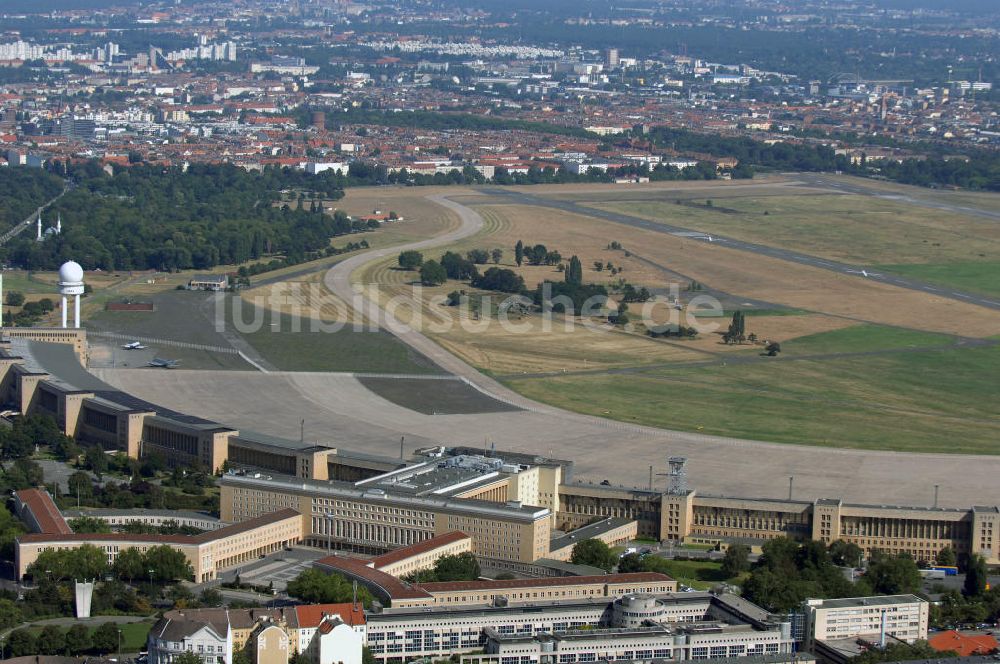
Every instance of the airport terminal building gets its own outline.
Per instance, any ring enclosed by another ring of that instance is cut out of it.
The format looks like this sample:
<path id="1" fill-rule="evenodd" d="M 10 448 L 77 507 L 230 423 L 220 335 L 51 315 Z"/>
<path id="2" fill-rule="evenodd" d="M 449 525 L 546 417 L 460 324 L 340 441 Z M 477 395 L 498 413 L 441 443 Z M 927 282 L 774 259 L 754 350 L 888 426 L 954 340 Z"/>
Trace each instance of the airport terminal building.
<path id="1" fill-rule="evenodd" d="M 854 504 L 836 497 L 809 501 L 704 495 L 684 485 L 655 491 L 573 481 L 573 462 L 520 453 L 441 447 L 422 450 L 409 459 L 378 456 L 339 447 L 262 435 L 158 406 L 109 386 L 85 369 L 86 345 L 84 331 L 24 328 L 32 333 L 7 331 L 0 345 L 0 400 L 14 413 L 51 415 L 67 435 L 139 458 L 156 452 L 170 464 L 198 465 L 218 472 L 225 466 L 240 472 L 222 478 L 222 521 L 239 523 L 283 508 L 301 513 L 303 541 L 313 545 L 376 554 L 458 530 L 470 536 L 474 553 L 495 568 L 542 574 L 538 560 L 568 560 L 577 530 L 586 527 L 610 545 L 641 537 L 663 541 L 708 544 L 742 542 L 756 545 L 777 537 L 854 542 L 868 554 L 875 549 L 931 561 L 942 548 L 951 547 L 958 555 L 981 554 L 989 564 L 1000 564 L 1000 509 L 996 506 L 975 506 L 965 509 Z"/>

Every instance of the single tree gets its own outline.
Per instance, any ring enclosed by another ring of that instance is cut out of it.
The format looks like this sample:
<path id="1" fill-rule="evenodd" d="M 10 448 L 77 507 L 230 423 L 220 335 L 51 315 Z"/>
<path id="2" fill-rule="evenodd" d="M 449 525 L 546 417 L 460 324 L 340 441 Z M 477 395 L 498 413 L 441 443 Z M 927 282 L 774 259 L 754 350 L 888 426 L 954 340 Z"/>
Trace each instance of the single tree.
<path id="1" fill-rule="evenodd" d="M 643 559 L 638 553 L 628 553 L 619 559 L 617 569 L 618 573 L 630 573 L 646 571 Z"/>
<path id="2" fill-rule="evenodd" d="M 95 445 L 87 448 L 85 455 L 86 464 L 89 469 L 96 474 L 98 478 L 101 478 L 103 473 L 107 470 L 108 466 L 107 456 L 104 451 L 100 446 Z"/>
<path id="3" fill-rule="evenodd" d="M 65 486 L 69 487 L 69 493 L 75 501 L 78 497 L 81 501 L 90 499 L 94 494 L 94 486 L 91 482 L 89 475 L 81 470 L 79 470 L 69 476 Z"/>
<path id="4" fill-rule="evenodd" d="M 62 629 L 56 625 L 47 625 L 41 631 L 38 638 L 38 644 L 39 654 L 48 655 L 61 655 L 67 650 L 66 636 Z"/>
<path id="5" fill-rule="evenodd" d="M 112 571 L 116 578 L 130 582 L 149 578 L 149 569 L 146 564 L 143 554 L 136 547 L 129 547 L 121 551 L 117 557 L 113 566 Z"/>
<path id="6" fill-rule="evenodd" d="M 972 554 L 969 558 L 966 571 L 966 575 L 962 593 L 967 597 L 972 598 L 977 598 L 982 597 L 986 590 L 987 580 L 987 569 L 985 559 L 981 556 L 977 554 Z"/>
<path id="7" fill-rule="evenodd" d="M 573 564 L 587 565 L 600 568 L 606 571 L 610 571 L 616 562 L 616 558 L 606 543 L 601 540 L 592 538 L 578 542 L 573 548 L 570 560 Z"/>
<path id="8" fill-rule="evenodd" d="M 742 544 L 731 544 L 726 551 L 722 563 L 721 569 L 727 578 L 731 578 L 749 570 L 750 565 L 748 559 L 750 552 L 750 548 Z"/>
<path id="9" fill-rule="evenodd" d="M 434 260 L 430 260 L 420 265 L 420 280 L 423 285 L 428 286 L 435 286 L 445 283 L 448 277 L 446 270 L 441 264 Z"/>
<path id="10" fill-rule="evenodd" d="M 7 629 L 15 626 L 23 622 L 23 615 L 19 606 L 12 599 L 0 599 L 0 629 Z"/>
<path id="11" fill-rule="evenodd" d="M 407 250 L 400 253 L 398 257 L 398 263 L 401 268 L 409 270 L 414 270 L 420 267 L 423 262 L 423 257 L 420 252 L 413 250 Z"/>
<path id="12" fill-rule="evenodd" d="M 116 624 L 111 622 L 105 622 L 95 629 L 91 639 L 93 649 L 99 653 L 104 654 L 109 654 L 115 652 L 119 642 L 119 630 Z M 173 661 L 177 662 L 176 656 Z"/>
<path id="13" fill-rule="evenodd" d="M 74 533 L 104 534 L 112 532 L 110 527 L 106 521 L 95 517 L 85 516 L 80 516 L 69 521 L 68 524 Z"/>
<path id="14" fill-rule="evenodd" d="M 490 253 L 491 258 L 494 264 L 498 264 L 502 260 L 503 254 L 503 250 L 499 248 L 493 248 Z"/>
<path id="15" fill-rule="evenodd" d="M 570 259 L 568 268 L 565 273 L 565 283 L 576 286 L 582 285 L 583 277 L 582 263 L 577 255 L 573 255 Z"/>
<path id="16" fill-rule="evenodd" d="M 957 566 L 957 560 L 955 552 L 950 546 L 946 546 L 937 553 L 935 560 L 936 564 L 940 566 Z"/>
<path id="17" fill-rule="evenodd" d="M 214 588 L 207 588 L 199 595 L 199 601 L 203 606 L 216 607 L 221 606 L 223 602 L 223 597 L 220 591 Z"/>
<path id="18" fill-rule="evenodd" d="M 860 547 L 853 543 L 842 540 L 836 540 L 829 545 L 829 554 L 833 564 L 840 566 L 854 567 L 855 568 L 860 567 L 863 555 L 863 551 Z"/>
<path id="19" fill-rule="evenodd" d="M 8 654 L 13 657 L 18 657 L 38 654 L 37 647 L 37 641 L 34 635 L 25 628 L 21 628 L 10 633 L 8 637 Z"/>
<path id="20" fill-rule="evenodd" d="M 523 263 L 524 257 L 524 246 L 522 241 L 518 240 L 515 246 L 515 262 L 519 268 Z"/>
<path id="21" fill-rule="evenodd" d="M 890 595 L 909 593 L 916 593 L 921 588 L 922 578 L 914 561 L 910 556 L 903 554 L 896 556 L 876 552 L 871 555 L 871 560 L 864 578 L 875 593 Z"/>
<path id="22" fill-rule="evenodd" d="M 73 624 L 67 631 L 65 637 L 66 651 L 72 655 L 80 655 L 91 648 L 91 641 L 89 628 L 82 624 Z"/>

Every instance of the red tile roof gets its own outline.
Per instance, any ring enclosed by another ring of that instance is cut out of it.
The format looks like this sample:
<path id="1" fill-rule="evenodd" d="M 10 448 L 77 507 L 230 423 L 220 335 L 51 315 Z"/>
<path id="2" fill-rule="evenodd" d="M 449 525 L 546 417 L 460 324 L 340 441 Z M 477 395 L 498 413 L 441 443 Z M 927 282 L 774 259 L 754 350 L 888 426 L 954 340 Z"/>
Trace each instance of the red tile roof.
<path id="1" fill-rule="evenodd" d="M 373 563 L 375 568 L 378 569 L 390 564 L 446 546 L 465 539 L 470 539 L 467 534 L 457 531 L 453 531 L 412 545 L 396 549 L 367 561 Z"/>
<path id="2" fill-rule="evenodd" d="M 413 587 L 384 572 L 369 567 L 366 561 L 340 556 L 331 556 L 318 560 L 315 564 L 322 567 L 326 567 L 363 582 L 368 582 L 382 589 L 390 598 L 407 599 L 429 598 L 428 593 Z"/>
<path id="3" fill-rule="evenodd" d="M 936 634 L 927 640 L 929 644 L 934 650 L 941 652 L 946 651 L 954 651 L 961 657 L 966 657 L 974 655 L 987 655 L 998 648 L 998 640 L 991 635 L 979 634 L 964 634 L 954 629 Z"/>
<path id="4" fill-rule="evenodd" d="M 300 628 L 318 626 L 324 617 L 328 615 L 339 615 L 344 622 L 351 626 L 362 625 L 366 623 L 362 604 L 342 603 L 331 604 L 299 605 L 294 607 Z"/>
<path id="5" fill-rule="evenodd" d="M 73 532 L 47 492 L 39 489 L 27 489 L 16 492 L 17 499 L 30 511 L 40 528 L 40 533 L 57 534 L 72 534 Z"/>

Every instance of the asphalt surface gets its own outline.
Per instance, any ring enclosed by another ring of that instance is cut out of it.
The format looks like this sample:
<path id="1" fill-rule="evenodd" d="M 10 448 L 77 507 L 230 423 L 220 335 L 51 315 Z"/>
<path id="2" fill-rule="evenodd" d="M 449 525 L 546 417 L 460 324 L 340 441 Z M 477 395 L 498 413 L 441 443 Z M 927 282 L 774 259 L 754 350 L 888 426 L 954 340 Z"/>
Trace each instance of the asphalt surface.
<path id="1" fill-rule="evenodd" d="M 839 273 L 954 300 L 973 304 L 1000 311 L 1000 300 L 986 296 L 933 285 L 925 282 L 891 274 L 868 270 L 868 266 L 839 262 L 785 249 L 748 242 L 720 235 L 704 233 L 687 228 L 650 220 L 631 215 L 598 209 L 573 202 L 529 194 L 501 187 L 480 187 L 479 191 L 509 203 L 554 209 L 604 220 L 649 231 L 663 233 L 717 244 L 724 247 Z M 855 185 L 834 183 L 830 184 L 819 178 L 804 183 L 817 186 L 832 187 L 837 191 L 873 196 L 878 194 Z M 975 208 L 964 208 L 922 200 L 916 204 L 969 214 Z M 902 196 L 897 196 L 909 202 L 918 200 Z M 979 210 L 983 214 L 992 214 L 987 211 Z M 883 195 L 889 199 L 893 195 Z"/>

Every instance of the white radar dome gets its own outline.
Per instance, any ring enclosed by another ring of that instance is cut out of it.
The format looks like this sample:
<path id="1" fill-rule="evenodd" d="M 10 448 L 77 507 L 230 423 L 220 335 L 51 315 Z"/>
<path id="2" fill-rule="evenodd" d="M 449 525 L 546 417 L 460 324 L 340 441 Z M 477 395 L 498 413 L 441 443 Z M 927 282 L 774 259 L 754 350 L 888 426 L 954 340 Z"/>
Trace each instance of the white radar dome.
<path id="1" fill-rule="evenodd" d="M 59 279 L 61 283 L 83 283 L 84 272 L 81 266 L 76 261 L 68 261 L 61 266 L 59 270 Z"/>

